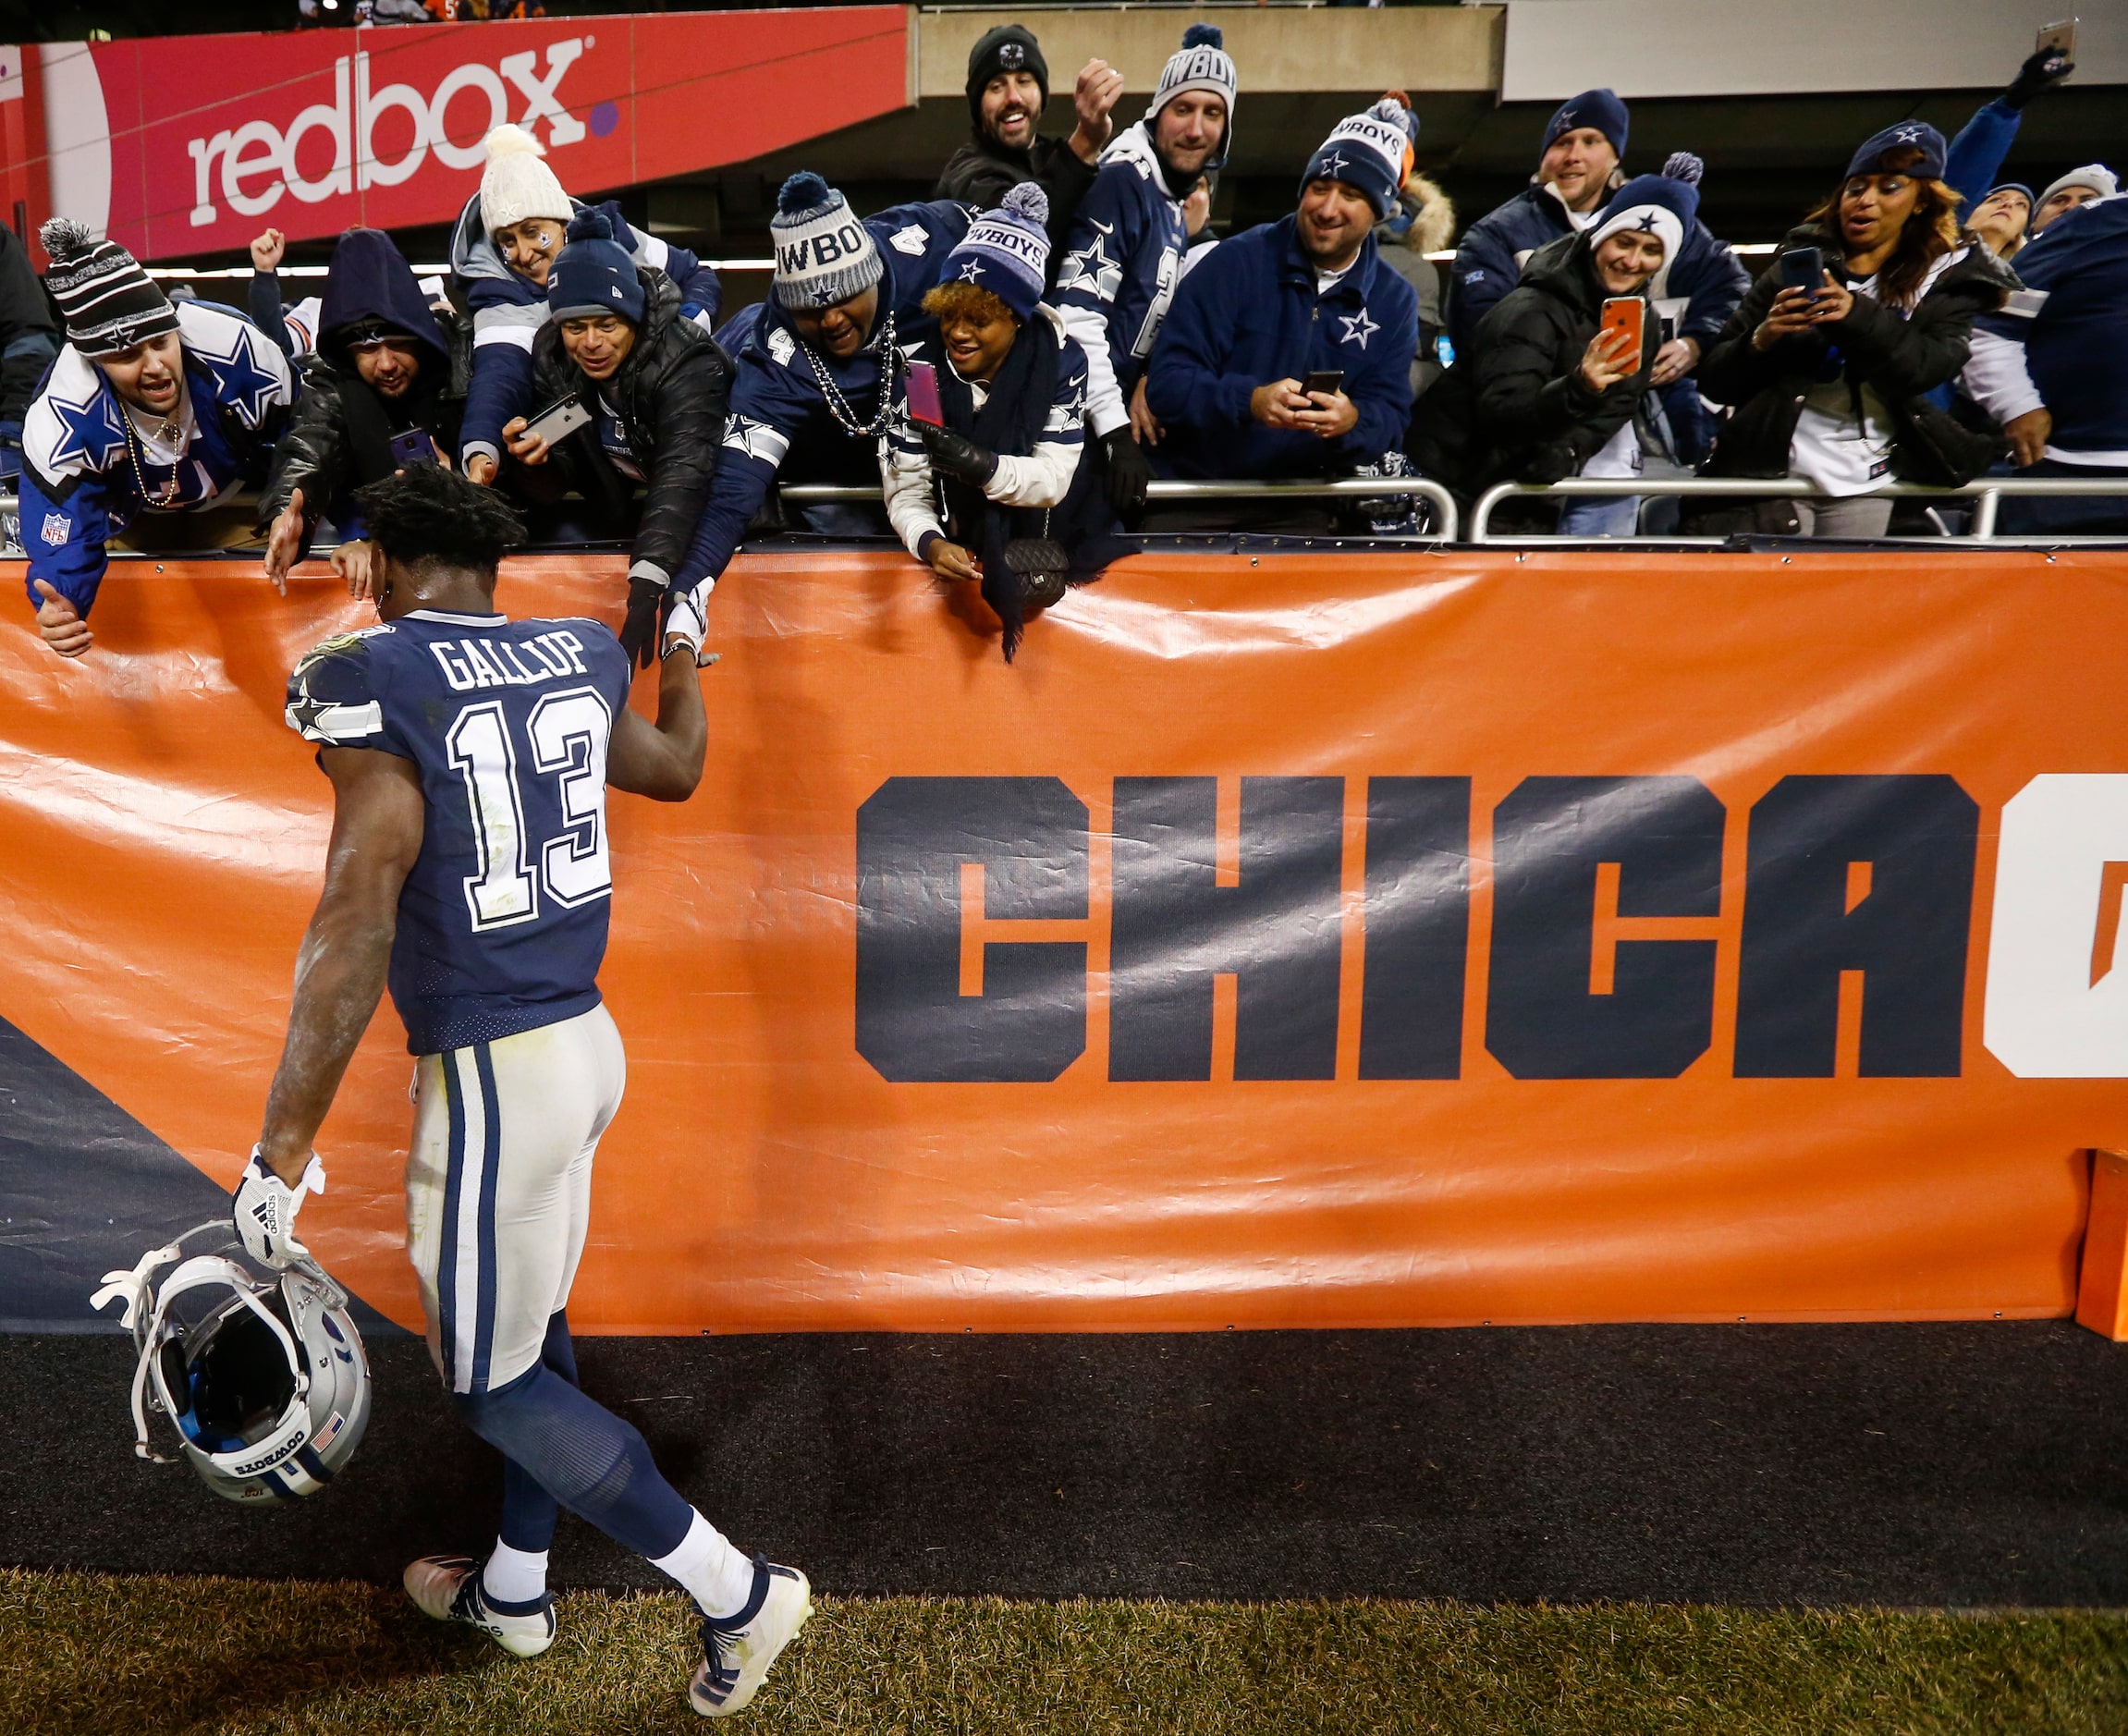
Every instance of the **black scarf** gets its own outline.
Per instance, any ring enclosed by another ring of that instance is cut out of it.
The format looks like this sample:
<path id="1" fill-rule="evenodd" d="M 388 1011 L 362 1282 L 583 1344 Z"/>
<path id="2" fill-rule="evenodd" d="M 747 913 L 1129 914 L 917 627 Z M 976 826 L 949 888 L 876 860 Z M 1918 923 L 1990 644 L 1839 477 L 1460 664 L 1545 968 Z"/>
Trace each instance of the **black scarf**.
<path id="1" fill-rule="evenodd" d="M 982 596 L 1002 622 L 1004 656 L 1011 662 L 1024 633 L 1025 585 L 1009 562 L 1008 547 L 1017 540 L 1047 539 L 1062 544 L 1070 562 L 1065 581 L 1074 586 L 1090 581 L 1126 549 L 1113 535 L 1092 454 L 1085 454 L 1066 499 L 1057 508 L 1016 508 L 992 502 L 975 483 L 941 476 L 950 532 L 978 554 L 982 567 Z M 978 412 L 971 386 L 948 365 L 937 371 L 944 425 L 1000 456 L 1030 457 L 1042 437 L 1057 391 L 1060 352 L 1058 336 L 1049 321 L 1039 314 L 1023 324 L 989 385 L 987 399 Z"/>

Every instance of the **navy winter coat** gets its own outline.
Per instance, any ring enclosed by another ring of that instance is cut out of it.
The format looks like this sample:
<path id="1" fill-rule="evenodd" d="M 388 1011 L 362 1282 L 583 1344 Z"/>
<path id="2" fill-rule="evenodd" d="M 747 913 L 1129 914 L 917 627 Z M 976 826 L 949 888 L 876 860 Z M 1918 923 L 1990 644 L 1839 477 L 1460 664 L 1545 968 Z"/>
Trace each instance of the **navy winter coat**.
<path id="1" fill-rule="evenodd" d="M 1167 431 L 1151 456 L 1158 467 L 1182 477 L 1302 477 L 1344 469 L 1400 447 L 1412 408 L 1410 368 L 1417 339 L 1417 299 L 1410 284 L 1381 259 L 1375 238 L 1368 235 L 1351 269 L 1326 293 L 1317 294 L 1315 266 L 1300 249 L 1294 215 L 1221 242 L 1183 278 L 1155 346 L 1147 379 L 1147 405 Z M 1262 385 L 1322 370 L 1342 371 L 1342 387 L 1360 411 L 1356 426 L 1334 443 L 1302 431 L 1267 428 L 1250 415 L 1250 395 Z"/>

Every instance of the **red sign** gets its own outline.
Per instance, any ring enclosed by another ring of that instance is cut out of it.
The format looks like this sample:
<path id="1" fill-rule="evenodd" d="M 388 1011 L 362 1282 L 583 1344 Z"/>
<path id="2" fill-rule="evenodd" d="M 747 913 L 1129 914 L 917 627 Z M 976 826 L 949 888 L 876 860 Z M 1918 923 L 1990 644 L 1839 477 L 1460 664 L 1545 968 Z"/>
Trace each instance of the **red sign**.
<path id="1" fill-rule="evenodd" d="M 78 44 L 42 51 L 66 103 L 47 100 L 54 205 L 153 259 L 238 248 L 269 225 L 297 238 L 331 235 L 356 224 L 387 227 L 450 221 L 478 187 L 486 132 L 509 120 L 536 133 L 563 185 L 578 196 L 757 156 L 899 108 L 910 101 L 905 9 L 886 6 L 785 11 L 597 17 L 465 25 L 141 39 L 89 44 L 92 90 Z"/>

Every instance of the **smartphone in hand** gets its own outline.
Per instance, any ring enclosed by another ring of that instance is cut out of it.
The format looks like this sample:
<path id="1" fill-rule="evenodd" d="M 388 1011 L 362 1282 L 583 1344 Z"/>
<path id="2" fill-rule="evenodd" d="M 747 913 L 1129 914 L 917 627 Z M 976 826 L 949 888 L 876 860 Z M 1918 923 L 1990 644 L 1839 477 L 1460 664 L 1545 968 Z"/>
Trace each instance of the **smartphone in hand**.
<path id="1" fill-rule="evenodd" d="M 530 419 L 519 436 L 537 435 L 544 439 L 549 448 L 593 419 L 574 396 L 558 400 L 541 410 Z"/>
<path id="2" fill-rule="evenodd" d="M 1822 251 L 1815 246 L 1783 251 L 1779 256 L 1779 281 L 1784 289 L 1798 289 L 1814 296 L 1824 289 L 1824 266 Z"/>
<path id="3" fill-rule="evenodd" d="M 935 365 L 929 362 L 913 361 L 907 363 L 907 399 L 911 419 L 936 427 L 945 425 Z"/>
<path id="4" fill-rule="evenodd" d="M 2056 52 L 2066 61 L 2073 62 L 2078 21 L 2075 17 L 2046 25 L 2038 31 L 2036 41 L 2036 53 Z"/>
<path id="5" fill-rule="evenodd" d="M 393 436 L 389 444 L 394 466 L 401 469 L 422 465 L 434 466 L 439 462 L 436 446 L 426 429 L 415 428 Z"/>
<path id="6" fill-rule="evenodd" d="M 1340 392 L 1343 376 L 1343 370 L 1318 370 L 1309 372 L 1302 380 L 1300 389 L 1302 397 L 1311 397 L 1315 394 L 1333 396 Z"/>
<path id="7" fill-rule="evenodd" d="M 1602 306 L 1600 330 L 1602 334 L 1623 331 L 1631 339 L 1631 350 L 1620 357 L 1618 364 L 1629 374 L 1638 372 L 1642 366 L 1647 303 L 1641 296 L 1606 298 Z"/>

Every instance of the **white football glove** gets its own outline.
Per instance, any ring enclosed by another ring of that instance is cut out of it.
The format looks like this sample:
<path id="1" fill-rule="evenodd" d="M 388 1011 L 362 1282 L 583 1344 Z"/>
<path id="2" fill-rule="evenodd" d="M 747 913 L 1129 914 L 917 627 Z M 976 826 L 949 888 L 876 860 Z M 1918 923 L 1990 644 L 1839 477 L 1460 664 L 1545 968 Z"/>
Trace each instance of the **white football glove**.
<path id="1" fill-rule="evenodd" d="M 660 637 L 661 655 L 678 640 L 694 652 L 698 667 L 706 666 L 716 660 L 715 655 L 703 656 L 702 647 L 706 636 L 706 606 L 715 581 L 706 578 L 691 590 L 672 589 L 668 594 Z"/>
<path id="2" fill-rule="evenodd" d="M 294 1237 L 294 1225 L 304 1194 L 324 1192 L 325 1174 L 314 1152 L 293 1190 L 263 1163 L 260 1146 L 254 1146 L 233 1199 L 232 1218 L 247 1254 L 275 1271 L 310 1257 L 307 1248 Z"/>

